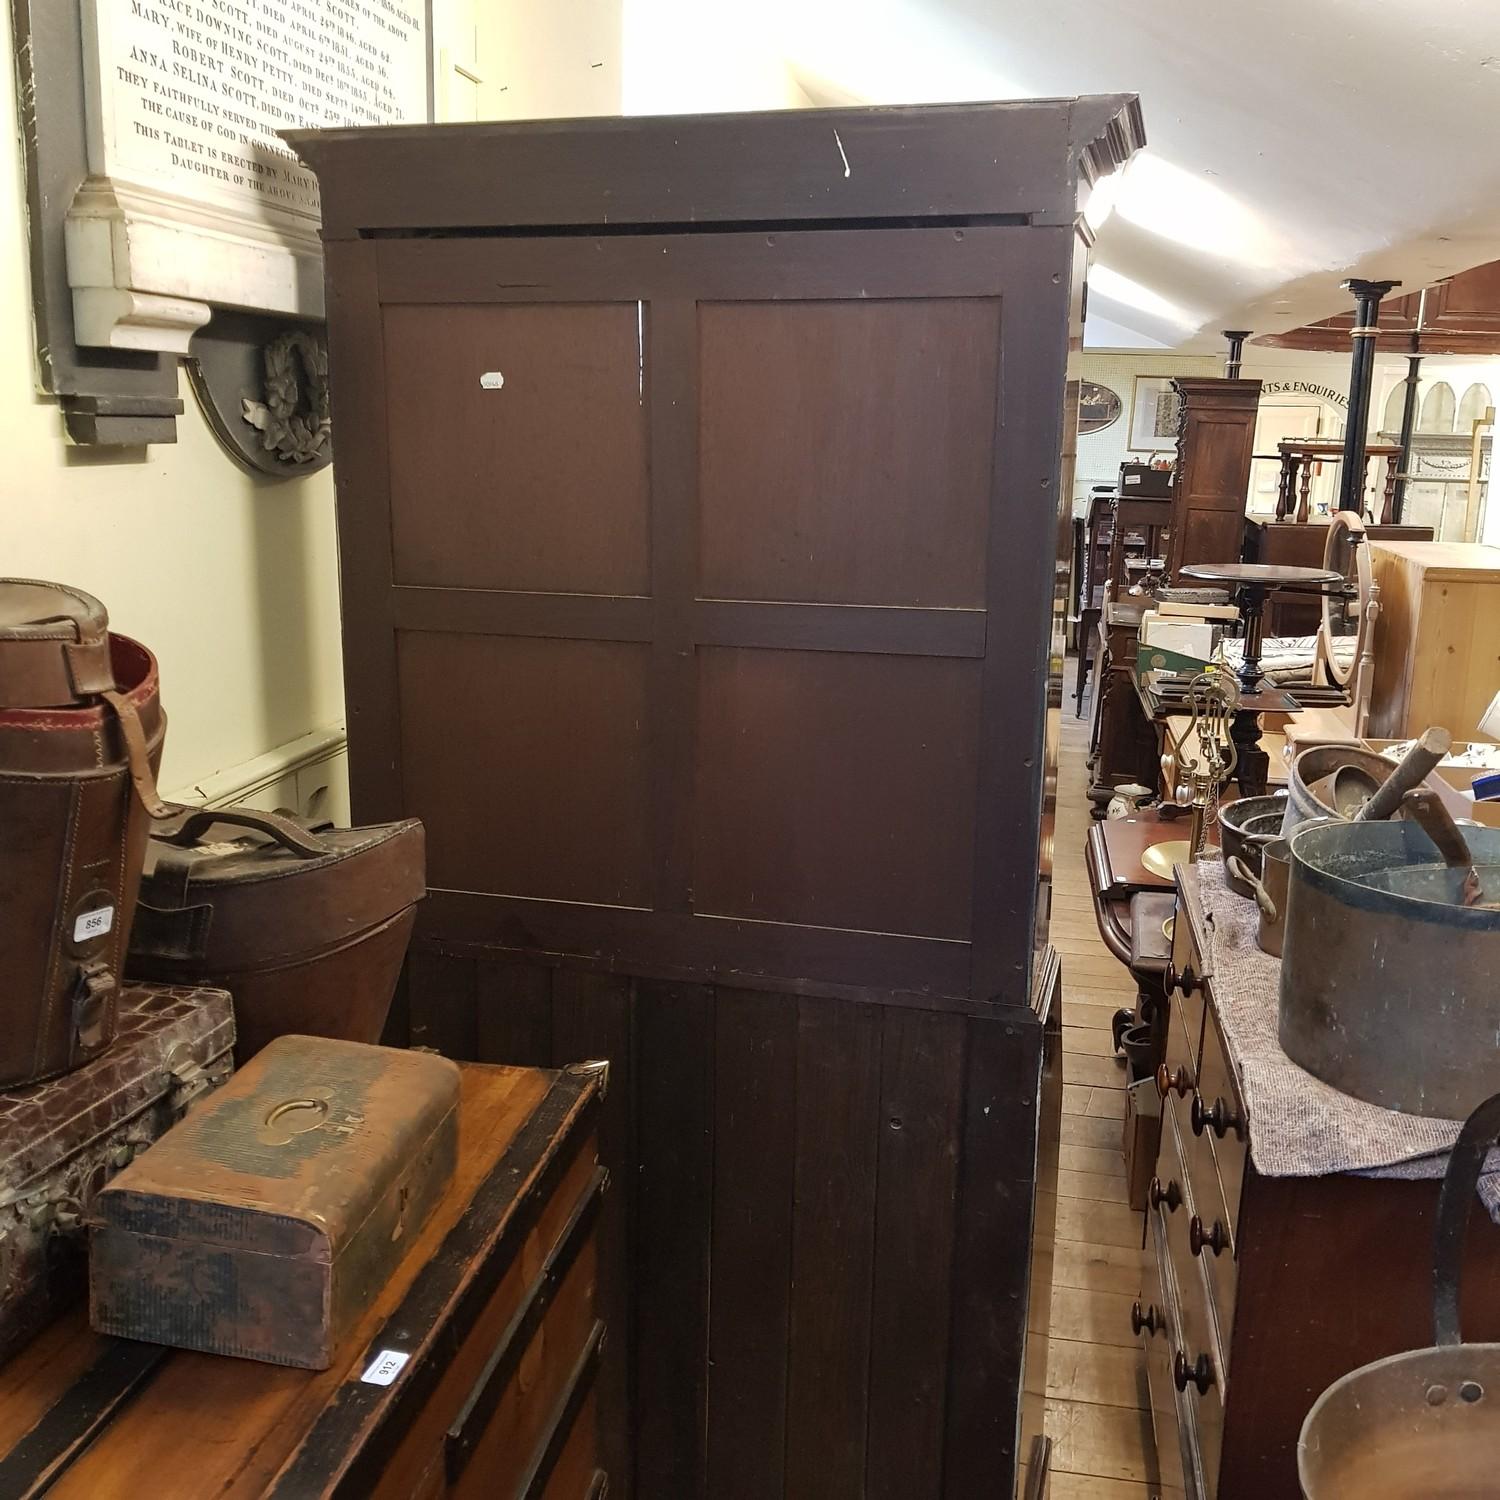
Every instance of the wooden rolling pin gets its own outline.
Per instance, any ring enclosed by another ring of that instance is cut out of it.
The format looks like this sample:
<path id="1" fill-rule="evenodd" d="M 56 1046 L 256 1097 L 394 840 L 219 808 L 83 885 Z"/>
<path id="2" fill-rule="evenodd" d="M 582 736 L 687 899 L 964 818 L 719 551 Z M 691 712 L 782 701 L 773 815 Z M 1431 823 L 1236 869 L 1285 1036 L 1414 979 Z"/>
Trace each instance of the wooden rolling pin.
<path id="1" fill-rule="evenodd" d="M 1433 725 L 1411 747 L 1387 778 L 1357 813 L 1354 821 L 1383 820 L 1393 815 L 1401 805 L 1404 794 L 1420 785 L 1451 748 L 1452 738 L 1447 730 Z"/>

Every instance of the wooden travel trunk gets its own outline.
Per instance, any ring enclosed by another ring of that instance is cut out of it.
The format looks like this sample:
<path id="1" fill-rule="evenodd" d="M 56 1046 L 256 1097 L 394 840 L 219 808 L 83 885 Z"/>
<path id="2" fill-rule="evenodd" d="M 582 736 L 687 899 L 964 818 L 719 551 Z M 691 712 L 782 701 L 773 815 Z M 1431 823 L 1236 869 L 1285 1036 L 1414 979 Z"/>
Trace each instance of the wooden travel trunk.
<path id="1" fill-rule="evenodd" d="M 0 1495 L 7 1500 L 262 1500 L 440 1500 L 600 1500 L 617 1492 L 600 1459 L 598 1377 L 606 1330 L 595 1301 L 603 1270 L 599 1227 L 607 1176 L 597 1158 L 597 1126 L 606 1073 L 595 1064 L 559 1072 L 471 1066 L 462 1068 L 458 1164 L 445 1194 L 401 1242 L 406 1251 L 387 1283 L 372 1293 L 328 1370 L 291 1369 L 107 1337 L 90 1331 L 80 1309 L 63 1317 L 0 1372 Z"/>
<path id="2" fill-rule="evenodd" d="M 457 1149 L 458 1069 L 439 1057 L 317 1038 L 286 1036 L 271 1043 L 228 1084 L 106 1188 L 96 1199 L 90 1250 L 90 1315 L 95 1329 L 125 1337 L 315 1369 L 327 1368 L 340 1341 L 385 1282 L 452 1175 Z"/>
<path id="3" fill-rule="evenodd" d="M 234 1024 L 229 995 L 221 991 L 134 984 L 124 986 L 117 1005 L 118 1031 L 111 1049 L 72 1072 L 42 1084 L 0 1093 L 0 1330 L 0 1360 L 8 1356 L 64 1308 L 85 1293 L 84 1222 L 100 1189 L 141 1151 L 162 1135 L 199 1095 L 221 1084 L 231 1071 Z"/>
<path id="4" fill-rule="evenodd" d="M 613 1338 L 600 1374 L 613 1495 L 956 1499 L 1011 1494 L 1037 1428 L 1043 1344 L 1028 1367 L 1026 1321 L 1046 1327 L 1047 1281 L 1031 1278 L 1032 1231 L 1046 1224 L 1057 964 L 1046 960 L 1049 644 L 1062 619 L 1075 398 L 1065 388 L 1070 320 L 1080 316 L 1086 244 L 1079 197 L 1142 142 L 1135 100 L 1116 97 L 998 105 L 417 127 L 290 134 L 321 180 L 336 437 L 352 798 L 361 821 L 420 816 L 427 830 L 430 892 L 419 913 L 408 982 L 412 1039 L 459 1058 L 548 1064 L 605 1056 L 616 1071 L 600 1132 L 621 1180 L 600 1229 L 629 1275 L 604 1289 Z"/>

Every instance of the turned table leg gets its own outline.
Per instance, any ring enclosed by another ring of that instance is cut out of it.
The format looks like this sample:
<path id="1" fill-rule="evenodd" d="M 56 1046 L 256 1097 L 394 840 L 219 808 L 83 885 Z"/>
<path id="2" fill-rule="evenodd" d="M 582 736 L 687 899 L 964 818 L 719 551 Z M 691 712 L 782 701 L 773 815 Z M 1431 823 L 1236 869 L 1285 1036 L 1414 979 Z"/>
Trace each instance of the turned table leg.
<path id="1" fill-rule="evenodd" d="M 1380 520 L 1381 525 L 1393 524 L 1395 499 L 1398 477 L 1399 455 L 1386 455 L 1386 471 L 1383 501 Z"/>
<path id="2" fill-rule="evenodd" d="M 1258 715 L 1254 712 L 1242 710 L 1235 713 L 1231 721 L 1230 736 L 1236 748 L 1237 760 L 1234 778 L 1238 783 L 1241 795 L 1246 797 L 1266 795 L 1269 772 L 1269 754 L 1261 747 Z"/>

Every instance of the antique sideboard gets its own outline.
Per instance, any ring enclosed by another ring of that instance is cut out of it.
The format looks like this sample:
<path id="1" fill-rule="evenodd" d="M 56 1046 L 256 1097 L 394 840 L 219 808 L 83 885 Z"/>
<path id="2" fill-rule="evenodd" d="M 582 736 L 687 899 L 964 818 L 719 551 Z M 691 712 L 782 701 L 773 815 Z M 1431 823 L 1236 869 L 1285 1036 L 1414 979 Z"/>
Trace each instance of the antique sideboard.
<path id="1" fill-rule="evenodd" d="M 1061 697 L 1051 632 L 1066 593 L 1049 564 L 1064 537 L 1065 355 L 1078 330 L 1086 244 L 1080 196 L 1141 144 L 1139 109 L 1127 96 L 1038 103 L 291 133 L 323 190 L 353 802 L 361 821 L 417 814 L 428 829 L 429 885 L 408 974 L 411 1040 L 457 1056 L 534 1063 L 607 1056 L 615 1069 L 601 1147 L 623 1188 L 601 1223 L 627 1274 L 603 1295 L 614 1327 L 600 1383 L 613 1495 L 954 1499 L 1015 1493 L 1040 1428 L 1039 1401 L 1023 1402 L 1026 1318 L 1045 1325 L 1048 1139 L 1057 1119 L 1058 966 L 1045 948 L 1050 771 L 1044 721 Z"/>
<path id="2" fill-rule="evenodd" d="M 600 1223 L 609 1175 L 598 1159 L 598 1125 L 608 1079 L 601 1065 L 582 1065 L 560 1072 L 469 1066 L 462 1069 L 458 1158 L 452 1181 L 387 1284 L 376 1292 L 327 1370 L 307 1370 L 108 1337 L 90 1331 L 82 1306 L 64 1315 L 0 1370 L 0 1495 L 16 1500 L 49 1495 L 58 1500 L 200 1500 L 209 1494 L 229 1500 L 422 1500 L 526 1497 L 538 1500 L 601 1500 L 611 1480 L 602 1446 L 598 1376 L 610 1333 L 596 1303 L 602 1268 Z"/>

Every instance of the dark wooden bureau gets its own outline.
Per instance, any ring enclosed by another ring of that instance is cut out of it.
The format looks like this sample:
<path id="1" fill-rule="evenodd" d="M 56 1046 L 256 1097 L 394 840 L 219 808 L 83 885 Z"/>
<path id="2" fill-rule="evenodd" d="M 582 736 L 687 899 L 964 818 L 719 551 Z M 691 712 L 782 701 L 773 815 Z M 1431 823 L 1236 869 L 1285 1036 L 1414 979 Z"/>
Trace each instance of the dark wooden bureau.
<path id="1" fill-rule="evenodd" d="M 1249 1156 L 1257 1121 L 1247 1117 L 1239 1078 L 1226 1051 L 1215 1005 L 1214 974 L 1204 959 L 1204 914 L 1192 883 L 1179 868 L 1166 1060 L 1157 1079 L 1165 1094 L 1160 1149 L 1147 1212 L 1143 1296 L 1131 1315 L 1145 1346 L 1163 1495 L 1206 1500 L 1300 1500 L 1295 1448 L 1302 1421 L 1319 1394 L 1339 1376 L 1367 1362 L 1431 1343 L 1432 1254 L 1439 1183 L 1338 1175 L 1276 1179 L 1259 1174 Z M 1500 1339 L 1500 1230 L 1479 1211 L 1471 1215 L 1463 1289 L 1465 1336 L 1476 1341 Z"/>
<path id="2" fill-rule="evenodd" d="M 202 1500 L 203 1496 L 423 1500 L 600 1500 L 608 1480 L 601 1462 L 595 1384 L 605 1329 L 596 1309 L 599 1210 L 607 1179 L 596 1154 L 598 1111 L 606 1075 L 598 1065 L 557 1072 L 470 1066 L 463 1070 L 459 1162 L 452 1185 L 404 1262 L 326 1372 L 293 1369 L 101 1337 L 88 1330 L 82 1310 L 55 1324 L 0 1372 L 0 1495 L 15 1500 L 44 1493 L 59 1500 Z M 383 1356 L 394 1369 L 389 1384 L 368 1380 Z"/>
<path id="3" fill-rule="evenodd" d="M 1171 532 L 1167 559 L 1169 576 L 1176 581 L 1183 566 L 1198 563 L 1226 563 L 1239 561 L 1261 381 L 1180 376 L 1173 379 L 1181 404 L 1172 489 Z"/>

